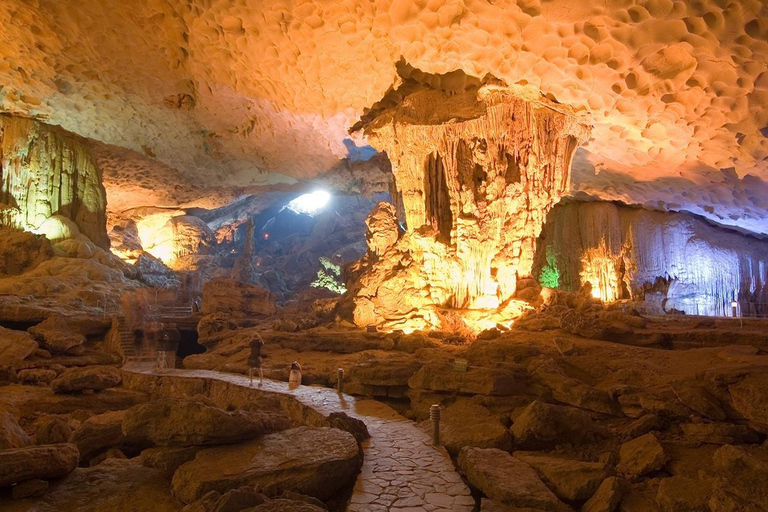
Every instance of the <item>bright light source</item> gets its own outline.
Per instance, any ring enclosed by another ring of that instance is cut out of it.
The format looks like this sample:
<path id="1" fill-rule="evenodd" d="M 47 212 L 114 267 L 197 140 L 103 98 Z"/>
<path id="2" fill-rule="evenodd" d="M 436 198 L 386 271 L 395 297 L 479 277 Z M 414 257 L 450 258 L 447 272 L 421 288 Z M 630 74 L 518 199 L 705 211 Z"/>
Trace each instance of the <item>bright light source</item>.
<path id="1" fill-rule="evenodd" d="M 331 197 L 329 193 L 325 191 L 319 190 L 311 193 L 303 194 L 290 202 L 285 206 L 289 209 L 300 214 L 306 214 L 311 216 L 315 215 L 326 206 Z"/>

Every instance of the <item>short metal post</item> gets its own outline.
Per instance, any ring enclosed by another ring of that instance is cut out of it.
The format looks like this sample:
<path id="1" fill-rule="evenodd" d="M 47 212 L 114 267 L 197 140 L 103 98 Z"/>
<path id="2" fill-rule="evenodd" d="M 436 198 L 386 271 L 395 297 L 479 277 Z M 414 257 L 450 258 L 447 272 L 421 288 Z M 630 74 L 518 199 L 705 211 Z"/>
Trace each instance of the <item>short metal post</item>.
<path id="1" fill-rule="evenodd" d="M 731 305 L 732 309 L 732 315 L 735 319 L 737 316 L 737 308 L 738 304 L 736 301 L 732 301 Z"/>
<path id="2" fill-rule="evenodd" d="M 340 393 L 344 392 L 343 391 L 343 387 L 344 371 L 342 368 L 338 368 L 337 373 L 337 391 Z"/>
<path id="3" fill-rule="evenodd" d="M 436 404 L 433 404 L 430 409 L 430 418 L 432 422 L 433 430 L 433 446 L 440 446 L 440 431 L 441 409 L 440 405 Z"/>

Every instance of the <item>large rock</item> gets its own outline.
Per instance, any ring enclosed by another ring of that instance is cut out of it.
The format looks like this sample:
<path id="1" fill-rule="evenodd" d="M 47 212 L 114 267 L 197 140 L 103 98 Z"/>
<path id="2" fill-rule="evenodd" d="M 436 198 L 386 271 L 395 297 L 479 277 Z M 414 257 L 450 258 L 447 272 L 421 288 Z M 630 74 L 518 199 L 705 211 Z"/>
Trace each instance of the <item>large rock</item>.
<path id="1" fill-rule="evenodd" d="M 469 399 L 460 398 L 453 404 L 443 410 L 440 427 L 441 443 L 451 455 L 456 456 L 464 446 L 469 446 L 483 448 L 497 448 L 505 450 L 511 448 L 512 440 L 507 430 L 496 417 L 492 416 L 486 408 Z M 425 421 L 424 428 L 431 429 L 431 421 Z"/>
<path id="2" fill-rule="evenodd" d="M 275 500 L 270 500 L 262 504 L 251 508 L 245 509 L 241 512 L 326 512 L 326 509 L 320 507 L 303 501 L 284 499 L 277 499 Z"/>
<path id="3" fill-rule="evenodd" d="M 408 384 L 410 388 L 427 390 L 473 394 L 504 396 L 517 394 L 526 389 L 525 372 L 520 370 L 516 365 L 505 365 L 498 368 L 470 368 L 465 371 L 457 371 L 452 364 L 437 364 L 426 364 L 409 379 Z"/>
<path id="4" fill-rule="evenodd" d="M 190 399 L 160 399 L 133 407 L 126 412 L 121 429 L 125 435 L 139 440 L 143 440 L 159 446 L 188 446 L 225 444 L 236 443 L 288 427 L 288 419 L 274 414 L 261 415 L 240 410 L 229 412 L 214 406 Z"/>
<path id="5" fill-rule="evenodd" d="M 459 468 L 466 476 L 471 485 L 490 498 L 515 507 L 528 507 L 548 511 L 562 511 L 568 509 L 547 487 L 541 480 L 533 469 L 522 461 L 515 459 L 508 453 L 497 449 L 487 449 L 466 447 L 461 450 L 458 461 Z"/>
<path id="6" fill-rule="evenodd" d="M 0 276 L 18 275 L 37 266 L 37 265 L 53 256 L 53 249 L 49 240 L 44 236 L 8 227 L 0 227 Z M 4 206 L 0 205 L 0 214 Z"/>
<path id="7" fill-rule="evenodd" d="M 614 512 L 618 506 L 627 488 L 626 482 L 616 477 L 608 477 L 600 485 L 593 496 L 586 502 L 582 508 L 582 512 Z"/>
<path id="8" fill-rule="evenodd" d="M 712 493 L 712 482 L 699 480 L 685 477 L 680 475 L 676 475 L 669 478 L 664 478 L 659 481 L 659 485 L 657 493 L 657 501 L 664 512 L 711 512 L 708 504 Z"/>
<path id="9" fill-rule="evenodd" d="M 734 511 L 739 512 L 768 510 L 768 457 L 764 450 L 756 450 L 762 457 L 756 456 L 741 447 L 725 445 L 716 451 L 713 458 L 713 468 L 716 478 L 713 494 L 709 504 L 712 512 L 725 512 Z"/>
<path id="10" fill-rule="evenodd" d="M 576 407 L 614 415 L 618 415 L 620 410 L 619 406 L 606 391 L 600 390 L 587 385 L 580 381 L 567 375 L 555 362 L 550 360 L 538 365 L 532 372 L 538 379 L 552 391 L 552 397 L 558 401 Z"/>
<path id="11" fill-rule="evenodd" d="M 18 448 L 22 448 L 31 444 L 31 440 L 17 422 L 14 416 L 8 412 L 0 412 L 0 450 Z"/>
<path id="12" fill-rule="evenodd" d="M 595 492 L 608 474 L 608 468 L 602 463 L 587 462 L 553 457 L 532 453 L 516 452 L 513 457 L 531 466 L 542 479 L 553 491 L 559 498 L 569 501 L 581 501 L 590 498 Z"/>
<path id="13" fill-rule="evenodd" d="M 58 445 L 35 446 L 6 450 L 0 450 L 0 488 L 28 480 L 37 479 L 45 480 L 64 477 L 76 468 L 79 460 L 79 453 L 75 445 L 69 444 L 56 444 Z"/>
<path id="14" fill-rule="evenodd" d="M 739 382 L 729 387 L 729 389 L 734 409 L 735 409 L 751 422 L 755 428 L 759 428 L 764 433 L 768 433 L 768 373 L 758 373 L 756 374 L 751 374 Z"/>
<path id="15" fill-rule="evenodd" d="M 185 503 L 195 501 L 211 490 L 222 492 L 246 485 L 251 486 L 268 495 L 279 491 L 290 490 L 325 500 L 350 483 L 362 464 L 362 453 L 352 434 L 331 428 L 300 427 L 267 435 L 259 439 L 233 446 L 218 447 L 201 450 L 195 459 L 180 466 L 174 475 L 172 483 L 174 494 Z"/>
<path id="16" fill-rule="evenodd" d="M 18 371 L 18 379 L 22 384 L 33 385 L 49 385 L 57 376 L 56 371 L 50 369 L 36 368 L 31 369 L 26 369 Z"/>
<path id="17" fill-rule="evenodd" d="M 38 348 L 38 344 L 28 333 L 21 331 L 17 331 L 0 327 L 0 367 L 5 366 L 17 366 L 20 362 L 28 357 Z"/>
<path id="18" fill-rule="evenodd" d="M 60 417 L 53 417 L 43 422 L 38 428 L 35 435 L 35 444 L 40 445 L 68 443 L 73 431 L 69 424 Z"/>
<path id="19" fill-rule="evenodd" d="M 590 442 L 607 435 L 605 430 L 594 424 L 589 414 L 584 411 L 570 407 L 554 405 L 536 401 L 528 406 L 515 421 L 511 428 L 515 443 L 520 448 L 533 450 L 550 448 L 560 444 L 570 443 L 575 444 Z"/>
<path id="20" fill-rule="evenodd" d="M 761 436 L 755 431 L 746 426 L 727 423 L 718 422 L 714 423 L 687 423 L 679 425 L 687 441 L 702 443 L 727 445 L 726 444 L 756 443 L 760 442 Z"/>
<path id="21" fill-rule="evenodd" d="M 621 473 L 629 477 L 635 478 L 651 472 L 660 470 L 665 466 L 669 458 L 663 447 L 657 438 L 653 433 L 649 433 L 637 438 L 622 444 L 619 453 L 619 462 L 616 469 Z"/>
<path id="22" fill-rule="evenodd" d="M 76 330 L 70 327 L 67 322 L 63 317 L 56 315 L 52 315 L 43 322 L 35 326 L 29 328 L 28 331 L 31 334 L 41 343 L 44 348 L 56 353 L 81 354 L 83 350 L 82 347 L 86 340 L 85 336 Z"/>
<path id="23" fill-rule="evenodd" d="M 202 310 L 203 314 L 220 313 L 225 313 L 237 318 L 269 315 L 275 313 L 274 297 L 264 288 L 257 285 L 239 282 L 232 279 L 215 279 L 205 283 L 203 290 L 203 301 Z"/>
<path id="24" fill-rule="evenodd" d="M 75 444 L 80 452 L 80 463 L 89 461 L 100 452 L 109 448 L 121 446 L 125 443 L 126 439 L 122 432 L 121 427 L 125 413 L 125 411 L 113 411 L 93 416 L 86 420 L 75 430 L 70 438 L 69 442 Z"/>
<path id="25" fill-rule="evenodd" d="M 120 384 L 122 377 L 119 369 L 109 366 L 89 366 L 78 368 L 70 368 L 61 373 L 55 380 L 51 382 L 51 389 L 57 394 L 74 393 L 89 390 L 98 391 L 114 387 Z"/>
<path id="26" fill-rule="evenodd" d="M 142 451 L 139 459 L 142 465 L 160 470 L 163 474 L 170 478 L 179 466 L 194 459 L 196 455 L 201 448 L 196 446 L 189 447 L 155 447 L 146 449 Z"/>

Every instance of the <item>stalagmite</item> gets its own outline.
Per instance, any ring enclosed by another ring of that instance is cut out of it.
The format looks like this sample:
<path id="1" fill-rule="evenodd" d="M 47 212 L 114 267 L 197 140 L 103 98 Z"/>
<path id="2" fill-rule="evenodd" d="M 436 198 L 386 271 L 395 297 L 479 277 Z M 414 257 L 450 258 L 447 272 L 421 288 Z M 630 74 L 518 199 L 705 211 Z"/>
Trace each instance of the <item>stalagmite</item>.
<path id="1" fill-rule="evenodd" d="M 0 115 L 0 224 L 45 234 L 53 239 L 67 238 L 78 231 L 86 235 L 97 245 L 105 249 L 110 247 L 106 229 L 106 193 L 102 184 L 101 175 L 86 141 L 63 130 L 30 119 L 5 115 Z M 75 230 L 69 220 L 75 224 Z"/>
<path id="2" fill-rule="evenodd" d="M 415 86 L 408 80 L 397 90 L 391 91 L 355 128 L 362 129 L 375 148 L 386 152 L 392 162 L 398 211 L 402 211 L 406 232 L 384 255 L 372 250 L 353 272 L 354 279 L 350 286 L 355 303 L 355 322 L 365 325 L 386 322 L 395 327 L 405 317 L 412 328 L 439 327 L 440 319 L 434 308 L 493 311 L 507 305 L 515 294 L 518 278 L 530 276 L 536 241 L 548 211 L 569 188 L 571 158 L 576 148 L 588 138 L 586 122 L 563 107 L 537 98 L 526 97 L 506 86 L 486 84 L 459 92 Z"/>

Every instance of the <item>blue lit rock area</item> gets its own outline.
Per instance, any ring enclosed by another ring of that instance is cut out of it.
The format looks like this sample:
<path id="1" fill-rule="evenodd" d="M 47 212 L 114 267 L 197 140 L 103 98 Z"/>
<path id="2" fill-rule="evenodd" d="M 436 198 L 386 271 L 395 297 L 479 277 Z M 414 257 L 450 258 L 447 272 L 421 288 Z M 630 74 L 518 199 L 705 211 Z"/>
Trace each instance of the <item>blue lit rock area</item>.
<path id="1" fill-rule="evenodd" d="M 23 512 L 768 512 L 768 4 L 762 1 L 406 0 L 229 0 L 0 0 L 0 511 Z"/>

